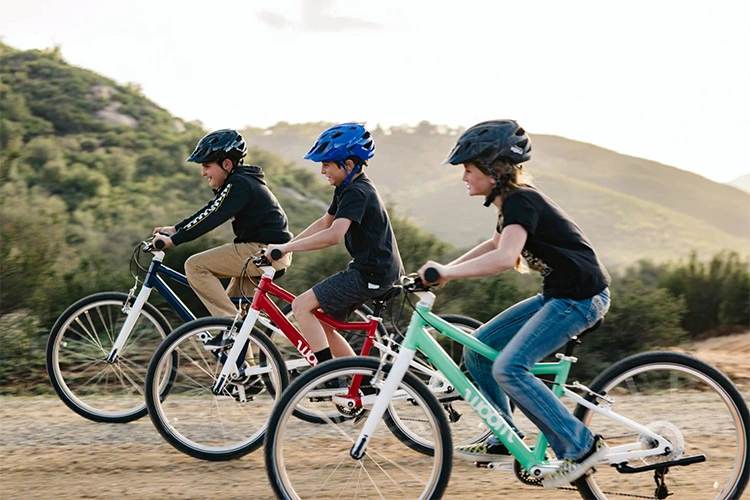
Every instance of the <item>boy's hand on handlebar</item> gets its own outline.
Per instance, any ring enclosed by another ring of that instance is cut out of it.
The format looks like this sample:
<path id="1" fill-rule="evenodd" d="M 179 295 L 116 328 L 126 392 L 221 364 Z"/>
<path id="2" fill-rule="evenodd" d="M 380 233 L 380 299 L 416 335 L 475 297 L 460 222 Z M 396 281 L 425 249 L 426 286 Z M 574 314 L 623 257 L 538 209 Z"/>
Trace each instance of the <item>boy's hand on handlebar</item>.
<path id="1" fill-rule="evenodd" d="M 419 269 L 418 273 L 424 283 L 430 285 L 434 283 L 437 284 L 435 288 L 437 290 L 442 289 L 450 280 L 444 277 L 446 273 L 447 267 L 433 261 L 428 261 Z M 425 279 L 424 273 L 427 268 L 433 268 L 437 270 L 440 275 L 440 279 L 435 282 L 430 282 Z"/>
<path id="2" fill-rule="evenodd" d="M 174 245 L 171 238 L 162 234 L 156 234 L 151 242 L 152 246 L 160 250 L 166 249 Z M 161 241 L 163 243 L 163 247 L 162 245 L 157 246 L 157 241 Z M 161 246 L 161 248 L 158 247 Z"/>
<path id="3" fill-rule="evenodd" d="M 280 251 L 282 256 L 287 252 L 286 248 L 284 244 L 269 244 L 266 249 L 264 255 L 268 260 L 272 262 L 278 260 L 273 258 L 272 254 L 277 252 L 273 252 L 274 249 Z"/>
<path id="4" fill-rule="evenodd" d="M 156 235 L 160 233 L 166 233 L 170 235 L 174 235 L 177 231 L 175 227 L 173 226 L 165 226 L 163 227 L 157 227 L 153 229 L 152 235 Z"/>

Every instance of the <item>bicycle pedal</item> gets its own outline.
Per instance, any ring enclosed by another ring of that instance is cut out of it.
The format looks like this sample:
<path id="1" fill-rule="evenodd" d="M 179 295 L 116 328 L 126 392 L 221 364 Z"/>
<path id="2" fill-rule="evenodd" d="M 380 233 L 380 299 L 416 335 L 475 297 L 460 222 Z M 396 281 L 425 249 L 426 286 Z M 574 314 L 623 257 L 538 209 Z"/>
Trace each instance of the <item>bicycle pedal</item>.
<path id="1" fill-rule="evenodd" d="M 497 471 L 513 471 L 513 462 L 475 462 L 476 468 L 486 468 L 490 470 Z"/>

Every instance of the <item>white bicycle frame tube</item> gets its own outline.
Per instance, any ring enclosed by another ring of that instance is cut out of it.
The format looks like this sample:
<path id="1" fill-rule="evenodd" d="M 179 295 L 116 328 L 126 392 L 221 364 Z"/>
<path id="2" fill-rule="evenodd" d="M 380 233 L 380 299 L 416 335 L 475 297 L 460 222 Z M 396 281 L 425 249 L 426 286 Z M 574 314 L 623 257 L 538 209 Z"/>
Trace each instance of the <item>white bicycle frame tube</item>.
<path id="1" fill-rule="evenodd" d="M 674 451 L 674 445 L 663 437 L 651 431 L 642 425 L 635 422 L 610 410 L 608 407 L 601 407 L 583 398 L 574 392 L 564 387 L 563 390 L 565 395 L 578 403 L 603 416 L 619 423 L 653 439 L 658 445 L 657 447 L 644 450 L 641 443 L 639 441 L 629 444 L 610 448 L 609 453 L 605 456 L 604 460 L 617 464 L 639 458 L 657 455 L 665 454 L 667 446 Z"/>
<path id="2" fill-rule="evenodd" d="M 237 377 L 239 373 L 236 363 L 238 358 L 254 327 L 259 317 L 260 311 L 252 307 L 250 307 L 240 330 L 234 338 L 234 342 L 223 364 L 222 369 L 217 379 L 212 388 L 213 393 L 217 395 L 223 390 L 228 380 Z M 264 271 L 264 276 L 273 279 L 275 272 L 273 268 L 269 266 L 261 267 Z"/>
<path id="3" fill-rule="evenodd" d="M 127 341 L 140 315 L 144 305 L 147 301 L 152 290 L 151 287 L 142 286 L 133 305 L 127 312 L 127 319 L 120 330 L 107 359 L 108 363 L 112 363 L 116 360 L 119 353 Z"/>
<path id="4" fill-rule="evenodd" d="M 405 374 L 408 370 L 416 351 L 402 347 L 394 364 L 389 373 L 371 410 L 369 415 L 364 424 L 359 436 L 352 447 L 351 453 L 352 457 L 359 459 L 363 455 L 369 440 L 383 416 Z"/>

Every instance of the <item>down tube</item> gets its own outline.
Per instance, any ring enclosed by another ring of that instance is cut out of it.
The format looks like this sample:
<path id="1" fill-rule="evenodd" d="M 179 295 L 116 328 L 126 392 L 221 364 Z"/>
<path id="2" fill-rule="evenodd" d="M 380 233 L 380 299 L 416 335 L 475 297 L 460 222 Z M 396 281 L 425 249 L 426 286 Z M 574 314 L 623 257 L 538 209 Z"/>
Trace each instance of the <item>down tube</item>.
<path id="1" fill-rule="evenodd" d="M 522 464 L 531 463 L 534 459 L 531 450 L 527 447 L 502 417 L 481 393 L 467 378 L 435 339 L 424 330 L 425 323 L 420 318 L 421 326 L 408 334 L 416 335 L 416 343 L 419 349 L 427 355 L 429 361 L 435 365 L 448 379 L 462 396 L 485 422 L 488 426 Z"/>

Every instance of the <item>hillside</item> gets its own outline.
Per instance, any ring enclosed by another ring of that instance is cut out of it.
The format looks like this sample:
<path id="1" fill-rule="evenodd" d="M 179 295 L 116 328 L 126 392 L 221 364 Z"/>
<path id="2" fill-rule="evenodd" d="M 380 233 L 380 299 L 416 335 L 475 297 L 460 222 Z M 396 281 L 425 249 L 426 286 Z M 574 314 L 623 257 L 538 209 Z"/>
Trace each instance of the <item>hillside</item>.
<path id="1" fill-rule="evenodd" d="M 735 187 L 735 188 L 740 189 L 747 192 L 750 192 L 750 174 L 746 174 L 735 179 L 729 182 L 728 184 Z"/>
<path id="2" fill-rule="evenodd" d="M 123 85 L 96 73 L 66 64 L 58 49 L 22 51 L 0 44 L 0 186 L 2 286 L 0 290 L 0 314 L 30 308 L 44 326 L 76 299 L 94 291 L 131 288 L 133 281 L 128 272 L 128 262 L 135 243 L 149 236 L 155 226 L 174 224 L 198 209 L 214 196 L 196 165 L 184 161 L 205 132 L 200 123 L 185 123 L 145 97 L 136 84 Z M 320 215 L 331 190 L 305 170 L 296 167 L 276 155 L 251 146 L 247 161 L 264 167 L 267 181 L 285 208 L 293 231 L 297 233 Z M 175 249 L 168 254 L 166 263 L 179 269 L 190 254 L 233 239 L 229 223 L 205 237 Z M 345 266 L 346 259 L 335 251 L 331 266 Z M 191 307 L 202 308 L 194 297 L 187 297 Z"/>
<path id="3" fill-rule="evenodd" d="M 128 291 L 134 284 L 135 266 L 128 267 L 133 249 L 155 226 L 176 223 L 213 197 L 197 166 L 184 161 L 204 131 L 200 123 L 185 123 L 145 97 L 136 84 L 122 85 L 97 73 L 66 64 L 58 49 L 19 51 L 0 44 L 0 270 L 2 281 L 0 288 L 0 393 L 49 392 L 45 371 L 45 340 L 55 319 L 77 299 L 100 291 Z M 720 327 L 750 323 L 750 265 L 744 256 L 725 252 L 670 265 L 660 262 L 639 262 L 626 269 L 611 269 L 613 302 L 599 337 L 585 343 L 580 353 L 591 361 L 575 375 L 584 378 L 626 354 L 680 342 Z M 456 132 L 424 123 L 416 128 L 405 127 L 375 131 L 380 154 L 369 170 L 384 192 L 398 201 L 391 217 L 406 271 L 413 271 L 429 259 L 449 262 L 459 251 L 398 214 L 408 211 L 420 223 L 453 241 L 460 231 L 467 245 L 494 228 L 493 211 L 483 209 L 479 200 L 469 200 L 459 179 L 460 168 L 435 166 L 453 142 Z M 675 257 L 696 248 L 708 252 L 746 242 L 708 223 L 627 190 L 619 191 L 593 176 L 577 178 L 546 168 L 541 154 L 538 182 L 579 219 L 609 261 L 630 264 L 643 255 Z M 332 193 L 309 162 L 302 168 L 272 152 L 253 145 L 246 161 L 262 166 L 269 185 L 285 207 L 293 232 L 298 232 L 323 212 Z M 454 280 L 440 292 L 435 311 L 462 314 L 484 321 L 539 290 L 540 276 L 510 272 L 479 279 Z M 317 252 L 297 253 L 282 286 L 296 294 L 345 267 L 350 258 L 341 245 Z M 281 125 L 270 131 L 247 130 L 250 141 L 295 157 L 301 157 L 325 124 Z M 178 271 L 191 254 L 232 240 L 229 223 L 202 238 L 168 251 L 165 263 Z M 201 302 L 186 288 L 177 286 L 175 290 L 195 314 L 206 315 Z M 156 293 L 149 299 L 177 326 L 181 322 Z M 401 322 L 410 314 L 407 305 Z"/>
<path id="4" fill-rule="evenodd" d="M 583 228 L 609 264 L 625 264 L 641 258 L 668 259 L 684 256 L 693 248 L 705 257 L 726 247 L 744 252 L 750 248 L 750 209 L 750 194 L 679 169 L 654 162 L 622 155 L 599 147 L 555 136 L 533 135 L 534 158 L 526 167 L 534 176 L 538 185 L 555 199 Z M 454 143 L 459 131 L 423 122 L 415 127 L 406 126 L 373 130 L 378 150 L 367 171 L 386 197 L 403 213 L 407 214 L 423 228 L 458 246 L 468 246 L 491 235 L 495 212 L 482 207 L 481 201 L 466 196 L 460 168 L 439 165 Z M 248 128 L 243 131 L 250 142 L 279 154 L 315 172 L 318 167 L 301 159 L 326 123 L 296 124 L 280 123 L 267 129 Z"/>

